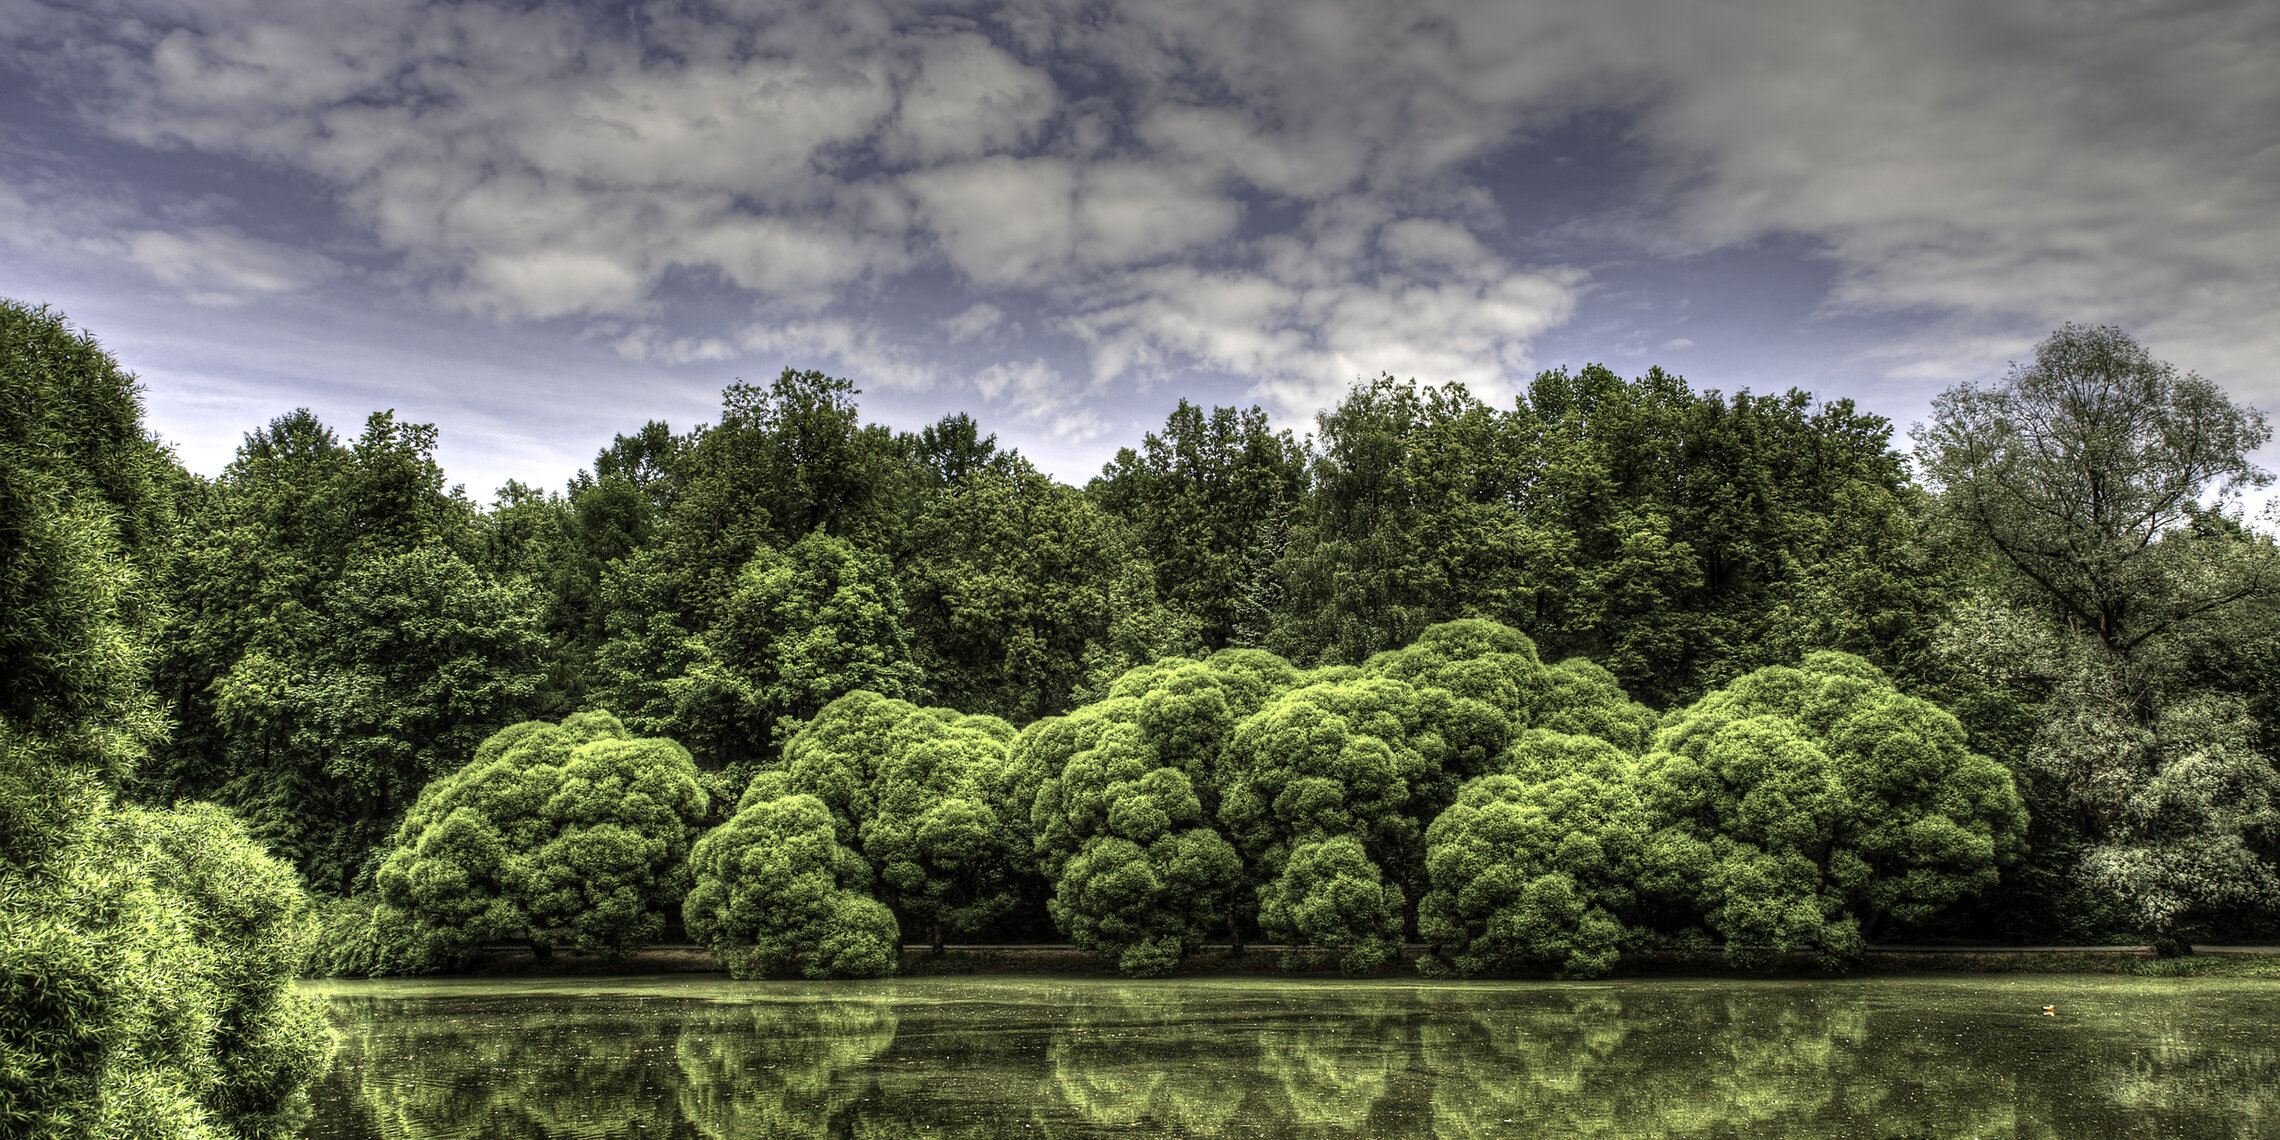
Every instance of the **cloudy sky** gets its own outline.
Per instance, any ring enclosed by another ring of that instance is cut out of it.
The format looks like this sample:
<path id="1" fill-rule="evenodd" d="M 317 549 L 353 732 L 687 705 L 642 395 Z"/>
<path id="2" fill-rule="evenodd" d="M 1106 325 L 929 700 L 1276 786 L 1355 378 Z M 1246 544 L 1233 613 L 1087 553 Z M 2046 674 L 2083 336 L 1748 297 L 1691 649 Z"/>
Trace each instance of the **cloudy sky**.
<path id="1" fill-rule="evenodd" d="M 723 383 L 812 366 L 856 380 L 872 418 L 909 429 L 962 409 L 1063 478 L 1081 481 L 1184 398 L 1259 405 L 1298 429 L 1357 378 L 1387 371 L 1504 398 L 1538 368 L 1598 361 L 1631 375 L 1658 363 L 1705 387 L 1845 394 L 1907 426 L 1948 383 L 1996 376 L 2062 320 L 2121 324 L 2165 358 L 2280 409 L 2280 3 L 2138 0 L 1552 0 L 1153 0 L 1149 2 L 429 4 L 400 0 L 0 0 L 0 295 L 57 304 L 145 379 L 152 423 L 197 471 L 217 472 L 248 427 L 303 404 L 350 432 L 376 407 L 442 425 L 446 468 L 481 499 L 508 476 L 556 487 L 614 433 L 660 417 L 681 428 L 711 418 Z"/>

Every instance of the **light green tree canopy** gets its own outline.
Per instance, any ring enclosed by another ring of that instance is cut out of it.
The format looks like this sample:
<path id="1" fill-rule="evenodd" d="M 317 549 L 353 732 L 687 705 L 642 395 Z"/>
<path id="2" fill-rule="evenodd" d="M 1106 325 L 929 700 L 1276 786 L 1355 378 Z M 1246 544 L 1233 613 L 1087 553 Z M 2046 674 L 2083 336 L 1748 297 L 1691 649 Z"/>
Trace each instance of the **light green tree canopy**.
<path id="1" fill-rule="evenodd" d="M 1214 824 L 1219 805 L 1221 756 L 1240 719 L 1253 714 L 1300 675 L 1282 660 L 1256 650 L 1222 650 L 1202 662 L 1178 657 L 1131 670 L 1110 684 L 1107 697 L 1065 716 L 1036 721 L 1017 737 L 1008 759 L 1005 797 L 1017 808 L 1026 801 L 1039 867 L 1056 888 L 1049 907 L 1060 928 L 1115 959 L 1130 973 L 1160 973 L 1179 962 L 1223 922 L 1236 935 L 1239 911 L 1246 908 L 1241 858 Z"/>
<path id="2" fill-rule="evenodd" d="M 614 716 L 582 712 L 557 725 L 529 721 L 494 734 L 463 769 L 428 786 L 404 820 L 377 878 L 384 903 L 408 916 L 422 958 L 447 965 L 487 941 L 526 937 L 538 948 L 569 943 L 584 951 L 618 955 L 634 952 L 662 932 L 665 912 L 685 892 L 689 844 L 707 806 L 694 763 L 681 746 L 662 739 L 631 739 Z"/>
<path id="3" fill-rule="evenodd" d="M 860 689 L 828 704 L 789 741 L 782 776 L 757 779 L 745 803 L 784 794 L 814 795 L 832 813 L 837 841 L 856 849 L 876 872 L 882 899 L 903 919 L 928 927 L 938 947 L 947 927 L 979 933 L 1012 910 L 1029 861 L 1019 832 L 1004 824 L 1000 791 L 1011 726 L 991 716 L 962 716 L 953 710 L 921 707 Z"/>
<path id="4" fill-rule="evenodd" d="M 689 859 L 695 882 L 683 906 L 686 928 L 738 978 L 799 974 L 810 978 L 880 976 L 892 973 L 898 964 L 900 933 L 892 912 L 868 894 L 872 873 L 859 854 L 838 842 L 831 811 L 813 795 L 796 794 L 744 805 L 735 816 L 699 839 Z"/>
<path id="5" fill-rule="evenodd" d="M 1419 902 L 1419 934 L 1441 947 L 1458 973 L 1471 975 L 1509 962 L 1580 977 L 1603 974 L 1611 967 L 1627 926 L 1638 923 L 1636 888 L 1650 823 L 1635 786 L 1632 757 L 1599 738 L 1531 730 L 1506 754 L 1505 773 L 1473 780 L 1427 830 L 1427 868 L 1434 889 Z"/>
<path id="6" fill-rule="evenodd" d="M 1799 668 L 1773 667 L 1751 673 L 1671 717 L 1640 766 L 1640 791 L 1659 827 L 1650 844 L 1648 878 L 1662 893 L 1686 896 L 1712 930 L 1727 938 L 1730 952 L 1813 943 L 1834 963 L 1856 957 L 1865 937 L 1890 923 L 1913 924 L 1994 884 L 2000 867 L 2022 854 L 2026 814 L 2008 770 L 1968 749 L 1961 724 L 1928 702 L 1899 693 L 1877 668 L 1850 654 L 1810 654 Z"/>

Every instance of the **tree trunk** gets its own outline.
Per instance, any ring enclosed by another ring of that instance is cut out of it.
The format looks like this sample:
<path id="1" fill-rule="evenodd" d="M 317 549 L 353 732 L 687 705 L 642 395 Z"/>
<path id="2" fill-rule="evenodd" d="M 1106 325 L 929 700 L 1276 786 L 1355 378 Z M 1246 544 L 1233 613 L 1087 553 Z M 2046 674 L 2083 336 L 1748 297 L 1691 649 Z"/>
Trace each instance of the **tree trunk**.
<path id="1" fill-rule="evenodd" d="M 1236 913 L 1231 909 L 1227 914 L 1227 925 L 1230 936 L 1231 949 L 1230 956 L 1238 956 L 1244 952 L 1244 946 L 1241 936 Z"/>
<path id="2" fill-rule="evenodd" d="M 541 961 L 549 960 L 553 955 L 553 948 L 550 944 L 541 941 L 534 936 L 528 936 L 527 940 L 534 958 Z"/>
<path id="3" fill-rule="evenodd" d="M 945 944 L 942 920 L 937 916 L 932 922 L 932 949 L 935 954 L 939 955 L 945 952 Z"/>

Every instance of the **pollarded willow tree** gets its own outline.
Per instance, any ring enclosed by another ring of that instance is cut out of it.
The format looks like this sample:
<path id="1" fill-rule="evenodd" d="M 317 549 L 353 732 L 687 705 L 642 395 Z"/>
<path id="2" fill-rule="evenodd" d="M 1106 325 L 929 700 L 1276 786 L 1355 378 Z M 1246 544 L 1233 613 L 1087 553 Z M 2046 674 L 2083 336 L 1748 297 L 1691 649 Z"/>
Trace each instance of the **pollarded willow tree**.
<path id="1" fill-rule="evenodd" d="M 1491 773 L 1517 737 L 1531 730 L 1605 733 L 1634 750 L 1645 745 L 1655 717 L 1627 697 L 1606 672 L 1580 660 L 1545 666 L 1526 637 L 1494 622 L 1472 619 L 1430 627 L 1413 646 L 1375 656 L 1367 664 L 1303 672 L 1260 650 L 1226 650 L 1201 661 L 1176 658 L 1131 671 L 1109 686 L 1107 699 L 1025 728 L 1007 762 L 1008 799 L 1028 805 L 1041 869 L 1055 888 L 1051 909 L 1058 926 L 1138 973 L 1167 971 L 1223 923 L 1238 946 L 1248 924 L 1291 946 L 1292 967 L 1323 956 L 1361 973 L 1393 957 L 1412 921 L 1411 904 L 1428 890 L 1424 830 L 1467 779 Z"/>
<path id="2" fill-rule="evenodd" d="M 1260 918 L 1269 934 L 1334 952 L 1348 970 L 1364 970 L 1393 956 L 1408 923 L 1404 900 L 1420 900 L 1431 888 L 1425 831 L 1467 780 L 1491 773 L 1516 740 L 1531 730 L 1585 732 L 1613 739 L 1631 750 L 1643 746 L 1655 717 L 1630 699 L 1606 671 L 1579 659 L 1546 666 L 1527 637 L 1494 621 L 1468 619 L 1430 627 L 1410 646 L 1376 655 L 1360 669 L 1325 671 L 1323 680 L 1284 693 L 1238 727 L 1222 758 L 1221 819 L 1243 852 L 1260 897 L 1276 904 Z M 1360 844 L 1370 871 L 1346 856 L 1314 848 L 1340 838 Z M 1365 887 L 1374 877 L 1384 885 L 1375 896 Z M 1335 876 L 1321 872 L 1332 863 L 1346 869 Z"/>
<path id="3" fill-rule="evenodd" d="M 800 793 L 744 803 L 730 820 L 699 838 L 689 860 L 695 881 L 682 910 L 689 935 L 707 945 L 736 978 L 752 978 L 797 973 L 810 978 L 881 976 L 895 971 L 899 954 L 899 929 L 890 911 L 870 895 L 871 869 L 858 854 L 837 841 L 832 815 L 820 799 Z"/>
<path id="4" fill-rule="evenodd" d="M 385 913 L 374 921 L 403 924 L 410 957 L 396 969 L 431 969 L 459 963 L 485 942 L 525 938 L 541 956 L 558 944 L 615 956 L 633 953 L 655 939 L 687 889 L 689 845 L 708 805 L 688 751 L 668 739 L 634 739 L 607 712 L 576 713 L 561 723 L 527 722 L 502 730 L 483 743 L 466 767 L 429 785 L 406 816 L 376 877 Z"/>
<path id="5" fill-rule="evenodd" d="M 1600 738 L 1529 729 L 1500 759 L 1500 772 L 1469 782 L 1427 831 L 1427 871 L 1433 888 L 1419 902 L 1419 934 L 1438 949 L 1455 972 L 1470 975 L 1510 963 L 1577 976 L 1603 975 L 1612 965 L 1628 932 L 1645 924 L 1638 887 L 1652 825 L 1635 780 L 1635 757 Z M 1419 961 L 1422 971 L 1436 973 L 1444 959 L 1432 955 Z"/>
<path id="6" fill-rule="evenodd" d="M 1008 797 L 1015 805 L 1028 804 L 1039 867 L 1054 889 L 1048 906 L 1056 924 L 1074 940 L 1109 957 L 1128 973 L 1146 975 L 1168 972 L 1220 927 L 1239 941 L 1239 912 L 1248 909 L 1241 857 L 1214 823 L 1219 803 L 1219 762 L 1236 725 L 1300 677 L 1286 662 L 1256 650 L 1224 650 L 1203 661 L 1175 658 L 1130 671 L 1111 685 L 1107 699 L 1028 726 L 1016 741 L 1009 759 Z"/>
<path id="7" fill-rule="evenodd" d="M 831 813 L 837 841 L 858 853 L 875 874 L 880 898 L 899 918 L 931 931 L 933 946 L 942 947 L 946 928 L 972 933 L 984 931 L 1013 910 L 1027 859 L 1017 847 L 1018 834 L 1005 826 L 999 776 L 1014 729 L 996 717 L 963 715 L 858 690 L 827 705 L 787 743 L 783 769 L 762 774 L 746 794 L 746 804 L 779 795 L 812 795 Z"/>
<path id="8" fill-rule="evenodd" d="M 1876 667 L 1846 653 L 1810 654 L 1800 668 L 1772 667 L 1749 674 L 1669 718 L 1637 770 L 1638 788 L 1656 827 L 1644 859 L 1643 889 L 1682 905 L 1726 943 L 1728 958 L 1744 962 L 1809 944 L 1829 967 L 1849 964 L 1879 930 L 1916 923 L 1995 884 L 2001 867 L 2023 855 L 2027 814 L 2008 770 L 1969 749 L 1961 724 L 1931 703 L 1900 693 Z"/>

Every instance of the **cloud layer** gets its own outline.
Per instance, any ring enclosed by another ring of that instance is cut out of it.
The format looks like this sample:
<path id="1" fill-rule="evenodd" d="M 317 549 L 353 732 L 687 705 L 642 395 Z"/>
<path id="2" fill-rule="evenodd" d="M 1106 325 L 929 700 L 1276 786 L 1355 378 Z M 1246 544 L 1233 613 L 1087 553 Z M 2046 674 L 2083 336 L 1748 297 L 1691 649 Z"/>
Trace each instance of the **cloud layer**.
<path id="1" fill-rule="evenodd" d="M 2125 322 L 2171 356 L 2267 399 L 2280 320 L 2280 6 L 2064 0 L 1702 4 L 1685 0 L 1583 0 L 1551 4 L 1182 0 L 1115 7 L 1031 0 L 995 5 L 678 3 L 597 8 L 387 0 L 95 0 L 66 7 L 11 0 L 5 65 L 87 137 L 153 153 L 241 162 L 337 213 L 344 249 L 261 229 L 262 191 L 224 205 L 90 215 L 50 187 L 0 173 L 0 211 L 207 304 L 228 304 L 355 281 L 488 320 L 563 322 L 631 357 L 670 364 L 803 352 L 903 389 L 957 381 L 1060 439 L 1107 431 L 1088 395 L 1198 372 L 1237 378 L 1284 417 L 1320 408 L 1356 377 L 1384 370 L 1504 392 L 1531 368 L 1531 346 L 1591 296 L 1593 258 L 1670 259 L 1800 237 L 1836 268 L 1826 310 L 1908 317 L 1865 365 L 1905 379 L 1970 375 L 2063 319 Z M 1554 196 L 1518 161 L 1581 121 L 1643 156 L 1635 176 L 1602 185 L 1582 209 Z M 690 317 L 688 294 L 734 298 L 733 316 Z"/>

